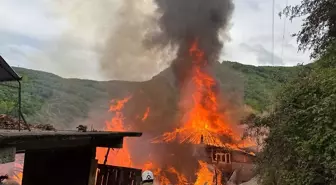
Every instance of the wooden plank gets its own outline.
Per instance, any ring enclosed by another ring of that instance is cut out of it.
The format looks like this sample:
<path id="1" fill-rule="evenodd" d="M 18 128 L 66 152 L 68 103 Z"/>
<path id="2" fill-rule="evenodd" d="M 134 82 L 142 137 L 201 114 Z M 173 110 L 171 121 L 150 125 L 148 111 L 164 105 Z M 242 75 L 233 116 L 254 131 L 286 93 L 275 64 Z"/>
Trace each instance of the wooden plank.
<path id="1" fill-rule="evenodd" d="M 107 165 L 104 165 L 100 164 L 99 163 L 98 168 L 101 172 L 105 171 L 104 181 L 103 185 L 140 185 L 141 181 L 141 170 L 139 169 L 130 168 Z M 102 176 L 102 174 L 99 174 L 99 176 Z"/>
<path id="2" fill-rule="evenodd" d="M 104 176 L 101 169 L 97 169 L 97 176 L 96 181 L 96 185 L 102 185 L 102 180 Z"/>
<path id="3" fill-rule="evenodd" d="M 107 182 L 109 181 L 106 181 L 110 178 L 108 178 L 110 173 L 109 172 L 109 171 L 106 167 L 103 172 L 104 173 L 103 176 L 102 181 L 102 185 L 107 185 L 108 183 Z"/>
<path id="4" fill-rule="evenodd" d="M 89 177 L 89 183 L 87 184 L 91 185 L 95 185 L 96 181 L 96 173 L 97 175 L 96 171 L 97 173 L 98 160 L 94 159 L 92 159 L 90 172 Z"/>

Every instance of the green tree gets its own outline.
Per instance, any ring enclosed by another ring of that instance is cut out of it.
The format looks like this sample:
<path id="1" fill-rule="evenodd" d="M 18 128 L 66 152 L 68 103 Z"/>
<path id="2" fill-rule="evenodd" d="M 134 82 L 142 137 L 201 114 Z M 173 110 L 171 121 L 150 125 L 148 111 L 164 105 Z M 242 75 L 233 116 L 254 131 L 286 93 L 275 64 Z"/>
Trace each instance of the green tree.
<path id="1" fill-rule="evenodd" d="M 310 49 L 313 51 L 311 57 L 316 58 L 323 55 L 329 47 L 335 44 L 336 32 L 336 0 L 302 0 L 300 5 L 290 6 L 286 7 L 280 15 L 284 14 L 290 18 L 291 20 L 298 17 L 304 17 L 302 27 L 302 29 L 297 33 L 293 36 L 297 36 L 297 40 L 299 43 L 299 49 L 302 50 Z"/>
<path id="2" fill-rule="evenodd" d="M 278 101 L 273 111 L 267 116 L 261 119 L 256 119 L 255 124 L 258 126 L 267 126 L 269 129 L 269 135 L 265 142 L 264 151 L 259 155 L 258 168 L 263 184 L 268 185 L 272 184 L 291 185 L 320 185 L 336 184 L 336 90 L 336 66 L 334 60 L 334 55 L 326 55 L 312 66 L 309 66 L 300 73 L 299 77 L 285 87 L 277 97 Z"/>

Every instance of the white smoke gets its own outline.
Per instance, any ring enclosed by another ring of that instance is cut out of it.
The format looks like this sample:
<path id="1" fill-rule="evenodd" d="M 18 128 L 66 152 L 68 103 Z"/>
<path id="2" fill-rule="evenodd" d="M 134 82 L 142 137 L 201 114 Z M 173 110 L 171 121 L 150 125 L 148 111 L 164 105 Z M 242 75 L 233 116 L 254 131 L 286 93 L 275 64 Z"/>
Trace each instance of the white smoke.
<path id="1" fill-rule="evenodd" d="M 86 1 L 79 0 L 75 1 L 57 1 L 52 4 L 56 9 L 57 14 L 65 17 L 69 22 L 68 30 L 64 33 L 64 37 L 60 39 L 60 44 L 64 43 L 63 38 L 67 40 L 72 39 L 82 47 L 90 48 L 97 55 L 90 55 L 96 57 L 91 61 L 96 63 L 97 67 L 104 79 L 112 79 L 138 81 L 145 80 L 160 72 L 174 56 L 167 50 L 148 50 L 143 45 L 144 35 L 151 30 L 156 29 L 155 6 L 152 0 L 130 0 L 118 1 L 114 0 Z M 58 47 L 61 49 L 64 47 Z"/>

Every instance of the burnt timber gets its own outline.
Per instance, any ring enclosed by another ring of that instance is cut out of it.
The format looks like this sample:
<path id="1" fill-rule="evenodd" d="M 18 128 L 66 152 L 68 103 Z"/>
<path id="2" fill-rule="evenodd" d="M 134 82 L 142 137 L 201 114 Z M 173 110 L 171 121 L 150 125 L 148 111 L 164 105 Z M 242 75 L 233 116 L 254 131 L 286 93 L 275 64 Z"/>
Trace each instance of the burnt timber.
<path id="1" fill-rule="evenodd" d="M 0 148 L 16 148 L 16 152 L 19 153 L 24 152 L 25 154 L 23 174 L 22 185 L 93 185 L 97 168 L 96 151 L 96 147 L 122 148 L 124 137 L 140 137 L 143 133 L 131 132 L 91 132 L 61 131 L 54 132 L 36 131 L 28 132 L 22 131 L 0 131 Z"/>

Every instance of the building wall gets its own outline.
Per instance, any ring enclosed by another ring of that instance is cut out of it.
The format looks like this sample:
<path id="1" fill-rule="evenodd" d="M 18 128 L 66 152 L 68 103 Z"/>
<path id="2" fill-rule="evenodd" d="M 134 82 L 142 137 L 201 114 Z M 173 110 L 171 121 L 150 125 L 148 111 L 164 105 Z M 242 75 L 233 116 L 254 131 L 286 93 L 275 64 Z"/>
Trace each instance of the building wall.
<path id="1" fill-rule="evenodd" d="M 84 185 L 88 185 L 89 181 L 89 177 L 92 161 L 95 157 L 95 148 L 87 147 L 77 147 L 79 148 L 62 149 L 34 151 L 26 151 L 25 156 L 22 185 Z"/>

